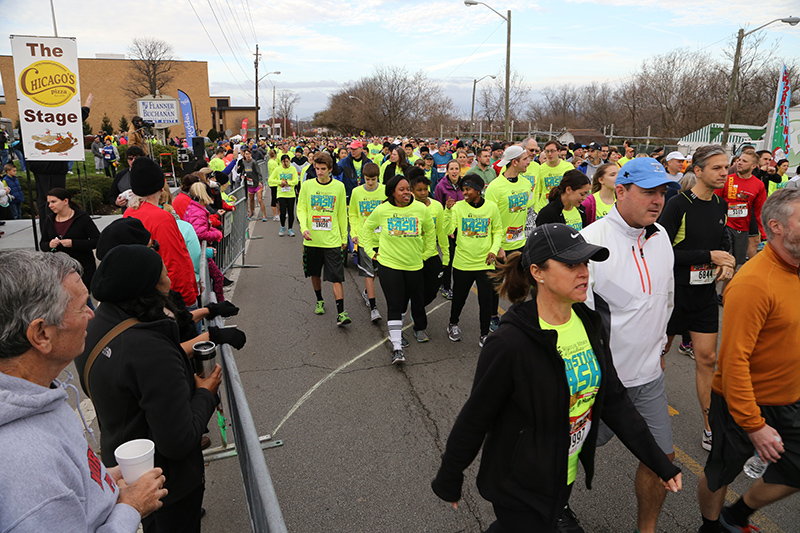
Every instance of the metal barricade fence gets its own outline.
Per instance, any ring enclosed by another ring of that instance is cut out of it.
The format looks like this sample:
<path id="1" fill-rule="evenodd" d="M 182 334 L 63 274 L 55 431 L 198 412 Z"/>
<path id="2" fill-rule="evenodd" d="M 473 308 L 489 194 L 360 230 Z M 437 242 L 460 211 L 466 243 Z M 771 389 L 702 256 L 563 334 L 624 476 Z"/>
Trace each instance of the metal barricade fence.
<path id="1" fill-rule="evenodd" d="M 215 259 L 220 270 L 224 273 L 245 253 L 245 246 L 247 238 L 248 221 L 247 216 L 247 193 L 245 187 L 241 186 L 230 193 L 236 198 L 234 211 L 225 212 L 223 219 L 223 237 L 218 246 L 217 253 Z"/>
<path id="2" fill-rule="evenodd" d="M 262 441 L 270 437 L 259 437 L 248 403 L 233 352 L 228 344 L 218 346 L 223 370 L 222 374 L 228 411 L 235 442 L 235 453 L 238 457 L 251 525 L 251 530 L 255 533 L 288 533 L 262 450 Z M 202 289 L 201 297 L 203 306 L 216 301 L 216 295 L 212 292 L 207 260 L 201 261 L 200 278 Z M 222 317 L 217 317 L 212 322 L 213 326 L 224 327 Z M 206 244 L 202 244 L 201 258 L 205 258 Z M 227 457 L 233 453 L 223 453 L 218 457 Z M 246 222 L 245 210 L 241 209 Z M 243 243 L 242 250 L 236 256 L 243 254 Z"/>

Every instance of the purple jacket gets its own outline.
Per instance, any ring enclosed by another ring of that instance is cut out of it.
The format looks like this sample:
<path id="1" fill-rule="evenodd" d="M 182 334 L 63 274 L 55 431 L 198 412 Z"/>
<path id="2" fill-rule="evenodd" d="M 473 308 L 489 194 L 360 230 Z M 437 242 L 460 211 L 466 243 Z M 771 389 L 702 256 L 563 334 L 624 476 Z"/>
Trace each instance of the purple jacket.
<path id="1" fill-rule="evenodd" d="M 440 202 L 444 206 L 446 207 L 446 203 L 449 198 L 453 198 L 456 202 L 464 199 L 463 193 L 457 186 L 453 185 L 448 177 L 444 177 L 438 181 L 434 193 L 434 199 Z"/>
<path id="2" fill-rule="evenodd" d="M 218 230 L 210 226 L 209 213 L 207 209 L 194 200 L 191 200 L 188 205 L 184 213 L 183 220 L 189 222 L 193 227 L 200 241 L 204 241 L 215 242 L 221 240 L 223 234 Z"/>

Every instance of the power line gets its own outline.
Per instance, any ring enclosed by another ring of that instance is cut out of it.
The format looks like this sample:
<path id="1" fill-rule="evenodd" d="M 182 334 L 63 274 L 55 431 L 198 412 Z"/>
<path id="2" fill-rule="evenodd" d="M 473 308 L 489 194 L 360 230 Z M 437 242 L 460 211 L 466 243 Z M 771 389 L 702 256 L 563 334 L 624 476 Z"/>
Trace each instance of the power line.
<path id="1" fill-rule="evenodd" d="M 501 26 L 505 24 L 505 22 L 501 22 L 486 38 L 483 42 L 478 45 L 468 56 L 464 58 L 462 62 L 451 71 L 448 75 L 444 77 L 441 81 L 443 81 L 447 79 L 454 73 L 470 58 L 486 43 Z"/>
<path id="2" fill-rule="evenodd" d="M 247 11 L 248 19 L 253 36 L 255 42 L 258 42 L 258 38 L 255 29 L 252 17 L 252 14 L 250 9 L 249 0 L 246 0 L 246 7 Z"/>
<path id="3" fill-rule="evenodd" d="M 228 45 L 228 47 L 230 50 L 239 67 L 242 71 L 246 78 L 249 76 L 242 65 L 240 60 L 238 56 L 234 51 L 232 46 L 225 32 L 223 32 L 223 37 Z M 206 0 L 212 12 L 212 14 L 215 20 L 220 20 L 216 13 L 212 4 L 211 5 L 211 0 Z"/>
<path id="4" fill-rule="evenodd" d="M 201 25 L 203 28 L 207 36 L 209 41 L 212 45 L 217 53 L 220 59 L 230 73 L 231 77 L 237 84 L 244 93 L 251 98 L 254 98 L 249 93 L 236 78 L 216 46 L 211 36 L 206 27 L 195 8 L 191 0 L 187 0 Z"/>

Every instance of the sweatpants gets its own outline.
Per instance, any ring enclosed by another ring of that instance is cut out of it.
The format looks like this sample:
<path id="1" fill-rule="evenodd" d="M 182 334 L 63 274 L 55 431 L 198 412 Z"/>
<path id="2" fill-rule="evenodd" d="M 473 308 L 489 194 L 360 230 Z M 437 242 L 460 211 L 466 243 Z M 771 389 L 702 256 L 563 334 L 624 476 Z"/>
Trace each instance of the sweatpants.
<path id="1" fill-rule="evenodd" d="M 281 227 L 288 227 L 288 229 L 292 229 L 294 220 L 294 215 L 295 197 L 286 197 L 284 198 L 278 198 L 278 204 L 280 211 L 280 219 Z M 288 225 L 286 222 L 288 216 Z"/>
<path id="2" fill-rule="evenodd" d="M 473 271 L 463 271 L 453 267 L 453 296 L 451 307 L 450 323 L 457 324 L 473 283 L 477 285 L 479 307 L 480 333 L 481 336 L 488 335 L 491 315 L 492 295 L 494 291 L 494 287 L 488 276 L 489 271 L 485 270 Z"/>
<path id="3" fill-rule="evenodd" d="M 423 269 L 412 271 L 408 271 L 393 269 L 381 264 L 379 280 L 387 305 L 387 323 L 390 339 L 393 345 L 393 349 L 401 349 L 402 315 L 409 299 L 411 303 L 411 311 L 415 331 L 427 329 L 427 318 L 425 310 L 423 288 L 424 283 L 423 276 Z"/>

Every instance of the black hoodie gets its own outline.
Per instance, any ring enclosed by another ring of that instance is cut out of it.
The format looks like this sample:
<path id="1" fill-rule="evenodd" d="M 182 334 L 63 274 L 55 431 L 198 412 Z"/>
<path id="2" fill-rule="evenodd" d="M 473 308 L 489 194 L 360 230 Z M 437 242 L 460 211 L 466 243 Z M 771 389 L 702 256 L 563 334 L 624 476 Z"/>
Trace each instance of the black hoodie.
<path id="1" fill-rule="evenodd" d="M 432 483 L 433 491 L 445 501 L 454 502 L 460 500 L 463 481 L 463 470 L 469 467 L 483 444 L 483 452 L 477 482 L 481 495 L 495 505 L 511 509 L 535 511 L 552 524 L 556 522 L 568 500 L 567 472 L 569 441 L 569 389 L 563 360 L 557 350 L 557 332 L 540 329 L 536 299 L 513 305 L 502 318 L 499 329 L 489 336 L 480 356 L 470 397 L 460 412 L 448 440 L 441 467 Z M 660 449 L 617 376 L 599 315 L 580 303 L 572 307 L 584 326 L 601 370 L 601 382 L 593 407 L 592 420 L 602 419 L 640 460 L 666 481 L 680 472 Z M 598 424 L 594 423 L 579 455 L 585 474 L 587 488 L 591 488 Z"/>

